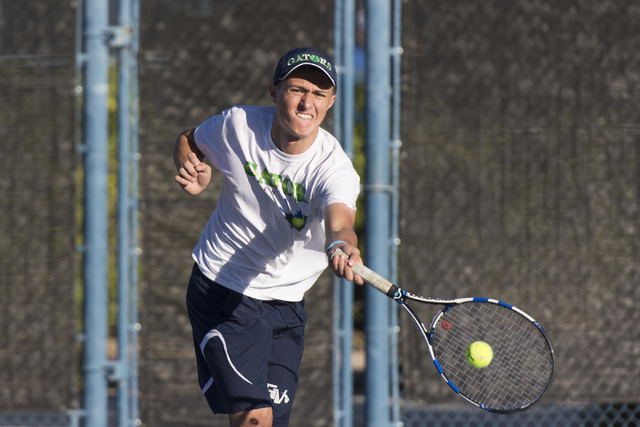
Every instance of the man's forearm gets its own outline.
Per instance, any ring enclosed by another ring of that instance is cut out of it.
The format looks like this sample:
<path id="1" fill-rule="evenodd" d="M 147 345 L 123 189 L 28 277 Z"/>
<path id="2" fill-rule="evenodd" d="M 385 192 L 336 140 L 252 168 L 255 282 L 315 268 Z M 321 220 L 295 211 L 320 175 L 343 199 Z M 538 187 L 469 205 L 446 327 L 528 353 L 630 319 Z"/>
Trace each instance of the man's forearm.
<path id="1" fill-rule="evenodd" d="M 175 143 L 173 154 L 174 163 L 178 171 L 188 159 L 188 154 L 192 152 L 195 153 L 199 160 L 203 162 L 204 156 L 197 146 L 193 137 L 194 129 L 191 129 L 180 134 Z"/>

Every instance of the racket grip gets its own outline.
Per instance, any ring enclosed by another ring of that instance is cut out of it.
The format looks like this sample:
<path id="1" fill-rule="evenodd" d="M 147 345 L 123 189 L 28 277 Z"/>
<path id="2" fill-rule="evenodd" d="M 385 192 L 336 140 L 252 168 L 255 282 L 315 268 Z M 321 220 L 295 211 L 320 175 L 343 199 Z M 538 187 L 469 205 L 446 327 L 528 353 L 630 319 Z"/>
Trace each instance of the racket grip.
<path id="1" fill-rule="evenodd" d="M 360 263 L 351 267 L 353 273 L 359 275 L 364 281 L 364 282 L 391 298 L 397 295 L 398 291 L 397 286 L 392 283 L 370 269 L 362 264 Z M 337 256 L 343 255 L 348 258 L 346 254 L 338 248 L 332 253 L 332 259 Z"/>

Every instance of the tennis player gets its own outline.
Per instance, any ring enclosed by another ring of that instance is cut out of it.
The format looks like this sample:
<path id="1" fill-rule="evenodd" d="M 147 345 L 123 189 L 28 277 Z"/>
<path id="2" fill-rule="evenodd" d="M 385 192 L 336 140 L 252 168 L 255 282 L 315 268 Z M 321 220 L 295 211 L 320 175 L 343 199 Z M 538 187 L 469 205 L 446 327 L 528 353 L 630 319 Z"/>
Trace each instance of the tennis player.
<path id="1" fill-rule="evenodd" d="M 225 177 L 218 202 L 192 254 L 195 263 L 187 292 L 187 306 L 192 326 L 200 387 L 213 413 L 229 414 L 230 426 L 287 426 L 298 382 L 298 369 L 303 353 L 305 320 L 304 295 L 327 266 L 328 256 L 338 247 L 350 257 L 336 257 L 329 265 L 334 274 L 362 285 L 362 278 L 354 275 L 350 267 L 361 261 L 354 226 L 356 201 L 359 191 L 359 178 L 337 140 L 320 126 L 336 99 L 336 71 L 333 62 L 326 54 L 310 48 L 298 48 L 285 53 L 278 63 L 269 92 L 276 107 L 235 106 L 209 119 L 196 128 L 184 132 L 177 138 L 173 155 L 178 174 L 174 179 L 188 194 L 200 194 L 210 182 L 212 171 L 205 158 Z"/>

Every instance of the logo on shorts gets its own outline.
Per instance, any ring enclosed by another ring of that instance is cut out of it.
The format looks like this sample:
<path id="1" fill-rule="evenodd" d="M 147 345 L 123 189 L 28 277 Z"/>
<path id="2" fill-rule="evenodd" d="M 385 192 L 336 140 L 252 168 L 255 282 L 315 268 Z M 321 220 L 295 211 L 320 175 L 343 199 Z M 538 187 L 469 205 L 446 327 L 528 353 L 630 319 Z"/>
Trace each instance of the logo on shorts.
<path id="1" fill-rule="evenodd" d="M 289 390 L 286 390 L 281 394 L 279 390 L 277 385 L 271 384 L 267 383 L 269 384 L 267 384 L 271 400 L 276 404 L 280 404 L 284 401 L 286 405 L 290 400 L 288 396 L 287 395 L 287 391 Z"/>

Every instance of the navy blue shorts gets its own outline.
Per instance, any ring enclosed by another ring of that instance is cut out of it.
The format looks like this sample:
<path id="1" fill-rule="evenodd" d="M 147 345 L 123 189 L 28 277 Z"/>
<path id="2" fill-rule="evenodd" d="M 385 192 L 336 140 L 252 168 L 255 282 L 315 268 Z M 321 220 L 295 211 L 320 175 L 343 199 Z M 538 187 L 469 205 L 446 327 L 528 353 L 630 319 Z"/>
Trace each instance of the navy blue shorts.
<path id="1" fill-rule="evenodd" d="M 298 382 L 298 369 L 303 353 L 306 316 L 304 302 L 264 301 L 248 297 L 228 289 L 205 277 L 195 264 L 187 291 L 187 307 L 192 327 L 196 354 L 199 384 L 213 413 L 229 414 L 267 407 L 273 408 L 273 426 L 287 426 Z"/>

